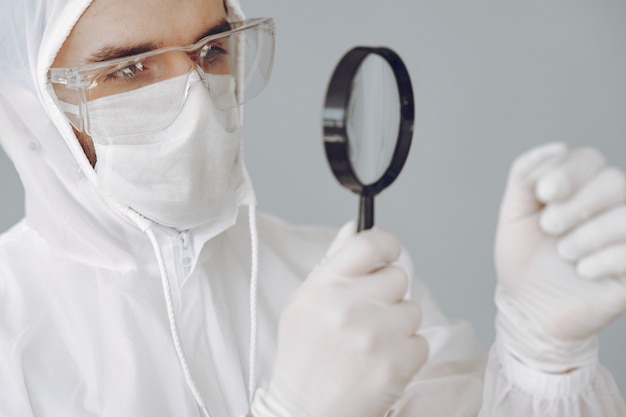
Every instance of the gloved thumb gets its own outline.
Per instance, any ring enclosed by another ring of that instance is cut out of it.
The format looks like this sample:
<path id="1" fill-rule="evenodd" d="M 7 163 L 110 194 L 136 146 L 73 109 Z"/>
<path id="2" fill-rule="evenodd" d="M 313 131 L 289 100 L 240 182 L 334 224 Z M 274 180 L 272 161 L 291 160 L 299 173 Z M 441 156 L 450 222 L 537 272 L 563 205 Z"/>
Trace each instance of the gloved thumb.
<path id="1" fill-rule="evenodd" d="M 348 238 L 356 234 L 357 230 L 356 221 L 353 219 L 344 224 L 339 230 L 337 234 L 327 250 L 325 257 L 327 259 L 331 257 L 344 245 Z"/>
<path id="2" fill-rule="evenodd" d="M 568 149 L 566 145 L 562 143 L 551 143 L 530 150 L 523 154 L 515 160 L 510 169 L 507 186 L 500 210 L 500 221 L 508 222 L 527 217 L 534 214 L 539 211 L 542 207 L 536 196 L 535 186 L 541 176 L 554 167 L 565 157 Z"/>

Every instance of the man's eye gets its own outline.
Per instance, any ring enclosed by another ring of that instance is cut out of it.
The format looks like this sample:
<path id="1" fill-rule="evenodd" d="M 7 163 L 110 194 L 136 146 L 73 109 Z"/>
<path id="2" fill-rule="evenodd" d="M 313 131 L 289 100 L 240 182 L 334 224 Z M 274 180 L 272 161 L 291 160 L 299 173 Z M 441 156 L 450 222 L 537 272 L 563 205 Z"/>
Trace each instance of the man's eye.
<path id="1" fill-rule="evenodd" d="M 227 59 L 228 53 L 226 49 L 216 44 L 211 45 L 205 45 L 200 52 L 201 65 L 206 69 L 210 69 L 211 65 L 220 65 Z"/>
<path id="2" fill-rule="evenodd" d="M 141 62 L 137 62 L 126 67 L 122 68 L 107 75 L 106 79 L 107 81 L 124 80 L 131 80 L 137 76 L 141 72 L 145 69 Z"/>

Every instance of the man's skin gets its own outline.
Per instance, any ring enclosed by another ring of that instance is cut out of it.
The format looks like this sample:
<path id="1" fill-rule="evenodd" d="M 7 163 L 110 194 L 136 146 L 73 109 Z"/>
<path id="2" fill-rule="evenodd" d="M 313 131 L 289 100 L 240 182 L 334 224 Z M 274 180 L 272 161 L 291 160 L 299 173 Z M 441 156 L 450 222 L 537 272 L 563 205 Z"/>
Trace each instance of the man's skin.
<path id="1" fill-rule="evenodd" d="M 111 51 L 132 48 L 138 46 L 149 50 L 169 46 L 182 46 L 194 43 L 212 28 L 225 20 L 227 15 L 223 0 L 94 0 L 78 21 L 59 51 L 53 63 L 53 68 L 70 68 L 96 60 L 112 59 L 116 57 Z M 90 164 L 94 167 L 97 159 L 92 139 L 88 134 L 73 129 Z M 181 54 L 181 59 L 189 59 L 185 54 Z"/>

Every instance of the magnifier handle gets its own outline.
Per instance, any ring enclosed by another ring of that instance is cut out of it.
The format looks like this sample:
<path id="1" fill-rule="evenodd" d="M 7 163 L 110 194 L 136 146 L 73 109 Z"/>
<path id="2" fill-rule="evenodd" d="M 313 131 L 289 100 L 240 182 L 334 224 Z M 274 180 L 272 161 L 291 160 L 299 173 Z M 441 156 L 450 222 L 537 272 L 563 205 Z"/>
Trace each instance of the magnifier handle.
<path id="1" fill-rule="evenodd" d="M 363 230 L 372 229 L 374 222 L 374 196 L 360 195 L 360 203 L 358 224 L 357 233 Z"/>

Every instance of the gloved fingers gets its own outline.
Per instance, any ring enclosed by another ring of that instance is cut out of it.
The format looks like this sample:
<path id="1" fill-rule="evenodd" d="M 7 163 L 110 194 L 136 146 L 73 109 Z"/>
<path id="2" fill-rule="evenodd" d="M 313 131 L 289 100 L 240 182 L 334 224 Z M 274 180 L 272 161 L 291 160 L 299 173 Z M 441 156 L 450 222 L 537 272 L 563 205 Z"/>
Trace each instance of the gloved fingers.
<path id="1" fill-rule="evenodd" d="M 418 334 L 413 334 L 398 344 L 397 349 L 398 350 L 397 355 L 405 360 L 400 363 L 401 368 L 397 372 L 403 375 L 407 378 L 410 378 L 417 373 L 426 362 L 429 356 L 429 346 L 427 340 L 422 336 Z"/>
<path id="2" fill-rule="evenodd" d="M 598 279 L 611 276 L 621 276 L 626 275 L 626 243 L 622 243 L 617 245 L 609 246 L 581 259 L 577 265 L 577 271 L 583 278 L 592 279 Z"/>
<path id="3" fill-rule="evenodd" d="M 324 266 L 340 275 L 347 276 L 359 276 L 367 274 L 375 270 L 396 260 L 401 252 L 401 246 L 399 240 L 391 233 L 375 228 L 348 237 L 343 245 L 336 250 L 327 260 Z"/>
<path id="4" fill-rule="evenodd" d="M 392 319 L 389 323 L 390 327 L 395 329 L 403 335 L 410 336 L 414 335 L 418 330 L 421 322 L 422 314 L 421 309 L 414 302 L 408 301 L 403 301 L 389 306 L 390 315 Z"/>
<path id="5" fill-rule="evenodd" d="M 420 309 L 415 303 L 407 301 L 397 303 L 381 305 L 371 304 L 357 304 L 346 316 L 346 322 L 357 323 L 359 331 L 354 333 L 358 338 L 356 342 L 364 351 L 387 350 L 416 334 L 420 324 L 422 314 Z"/>
<path id="6" fill-rule="evenodd" d="M 370 364 L 371 378 L 378 380 L 387 380 L 391 379 L 402 382 L 399 385 L 404 387 L 426 362 L 429 355 L 429 346 L 425 338 L 418 334 L 414 333 L 409 336 L 394 334 L 389 336 L 387 340 L 381 341 L 385 345 L 383 349 L 386 354 L 375 363 Z M 379 349 L 377 345 L 380 341 L 372 341 L 364 338 L 362 342 L 366 344 L 361 348 L 365 351 L 375 351 Z M 374 346 L 369 345 L 374 342 Z"/>
<path id="7" fill-rule="evenodd" d="M 353 287 L 361 299 L 375 300 L 387 303 L 395 303 L 402 300 L 407 292 L 409 287 L 409 278 L 404 270 L 396 266 L 389 265 L 365 276 L 357 277 L 337 277 L 337 279 Z"/>
<path id="8" fill-rule="evenodd" d="M 526 217 L 537 212 L 539 208 L 535 194 L 535 188 L 536 182 L 540 177 L 566 157 L 567 153 L 567 145 L 560 143 L 552 143 L 531 149 L 523 154 L 514 161 L 511 167 L 508 178 L 506 191 L 504 196 L 500 213 L 500 220 L 506 222 L 515 220 Z"/>
<path id="9" fill-rule="evenodd" d="M 565 200 L 549 204 L 541 214 L 540 223 L 542 230 L 548 234 L 556 236 L 570 230 L 598 213 L 605 211 L 623 202 L 626 198 L 626 176 L 622 171 L 614 167 L 609 167 L 599 172 L 595 177 L 591 179 L 569 198 Z"/>
<path id="10" fill-rule="evenodd" d="M 606 159 L 598 150 L 591 148 L 580 148 L 570 152 L 566 158 L 538 179 L 536 186 L 536 196 L 538 200 L 544 203 L 549 203 L 566 199 L 575 192 L 578 188 L 596 175 L 600 170 L 606 166 Z"/>
<path id="11" fill-rule="evenodd" d="M 591 219 L 564 236 L 557 244 L 557 249 L 560 256 L 566 260 L 571 261 L 576 261 L 584 256 L 588 256 L 599 249 L 622 242 L 626 242 L 626 205 L 620 205 Z"/>
<path id="12" fill-rule="evenodd" d="M 350 220 L 343 225 L 339 230 L 337 234 L 327 250 L 325 258 L 327 259 L 332 256 L 336 253 L 338 249 L 342 247 L 346 242 L 349 237 L 354 235 L 357 233 L 356 220 Z"/>
<path id="13" fill-rule="evenodd" d="M 567 151 L 567 146 L 562 143 L 549 143 L 529 150 L 518 157 L 513 163 L 510 172 L 510 180 L 527 185 L 533 186 L 538 179 L 546 170 L 551 168 L 559 161 L 563 158 Z"/>

